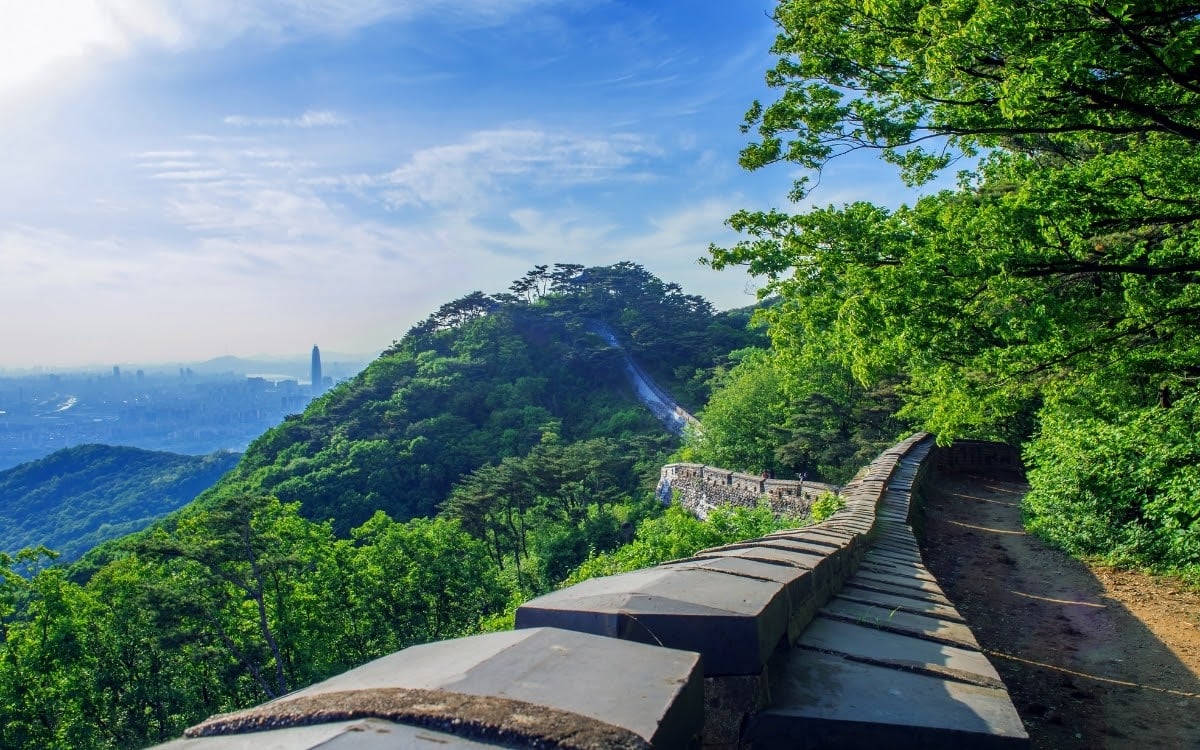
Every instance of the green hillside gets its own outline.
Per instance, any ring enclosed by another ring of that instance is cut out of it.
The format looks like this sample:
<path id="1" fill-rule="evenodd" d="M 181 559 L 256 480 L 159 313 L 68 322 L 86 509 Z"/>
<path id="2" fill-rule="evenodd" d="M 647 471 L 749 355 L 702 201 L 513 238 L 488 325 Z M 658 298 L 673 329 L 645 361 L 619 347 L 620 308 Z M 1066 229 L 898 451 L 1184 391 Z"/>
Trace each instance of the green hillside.
<path id="1" fill-rule="evenodd" d="M 235 471 L 208 495 L 270 494 L 285 502 L 300 502 L 302 515 L 317 521 L 332 519 L 335 531 L 342 535 L 380 510 L 399 520 L 435 514 L 456 481 L 479 467 L 526 454 L 550 432 L 564 444 L 600 437 L 624 442 L 624 453 L 649 459 L 648 472 L 671 441 L 630 389 L 621 354 L 593 332 L 599 322 L 615 331 L 623 347 L 687 407 L 705 403 L 710 375 L 732 350 L 763 340 L 746 329 L 749 311 L 717 313 L 708 302 L 660 280 L 637 265 L 624 263 L 587 269 L 574 265 L 538 266 L 500 294 L 475 293 L 449 303 L 416 326 L 353 380 L 341 385 L 254 442 Z"/>
<path id="2" fill-rule="evenodd" d="M 236 464 L 239 455 L 222 451 L 206 456 L 192 456 L 105 445 L 85 445 L 60 450 L 45 458 L 20 465 L 0 473 L 0 552 L 14 553 L 23 548 L 42 545 L 59 552 L 63 560 L 75 559 L 99 543 L 137 531 L 194 499 Z"/>

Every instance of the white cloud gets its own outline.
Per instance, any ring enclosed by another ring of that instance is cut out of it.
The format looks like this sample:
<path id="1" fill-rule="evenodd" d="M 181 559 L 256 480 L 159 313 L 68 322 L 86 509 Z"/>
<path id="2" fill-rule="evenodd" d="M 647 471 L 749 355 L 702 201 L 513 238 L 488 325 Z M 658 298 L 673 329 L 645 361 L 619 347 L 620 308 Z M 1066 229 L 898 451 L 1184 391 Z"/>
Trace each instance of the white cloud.
<path id="1" fill-rule="evenodd" d="M 566 262 L 572 254 L 582 252 L 589 254 L 599 262 L 598 248 L 611 248 L 611 240 L 620 227 L 599 221 L 592 216 L 569 210 L 548 211 L 530 208 L 517 208 L 507 214 L 508 226 L 502 229 L 485 227 L 466 216 L 460 216 L 447 225 L 444 236 L 448 244 L 455 247 L 464 246 L 486 248 L 499 254 L 521 258 L 525 263 L 546 262 Z"/>
<path id="2" fill-rule="evenodd" d="M 204 166 L 204 162 L 188 160 L 173 160 L 168 159 L 156 162 L 150 161 L 138 163 L 137 167 L 143 169 L 195 169 Z"/>
<path id="3" fill-rule="evenodd" d="M 385 345 L 445 301 L 476 289 L 496 291 L 538 262 L 608 263 L 629 258 L 719 305 L 748 304 L 739 275 L 714 273 L 693 265 L 738 200 L 706 200 L 668 199 L 665 208 L 647 207 L 617 224 L 610 203 L 630 174 L 660 158 L 655 144 L 639 137 L 556 134 L 531 128 L 487 131 L 413 155 L 399 170 L 366 178 L 345 177 L 328 161 L 335 152 L 282 143 L 266 135 L 185 139 L 189 147 L 131 151 L 125 158 L 143 184 L 131 186 L 133 196 L 155 196 L 156 203 L 133 200 L 128 209 L 158 222 L 122 220 L 120 224 L 58 230 L 0 223 L 0 254 L 10 272 L 0 281 L 3 312 L 13 316 L 38 308 L 40 340 L 12 330 L 0 338 L 49 363 L 68 355 L 83 360 L 103 360 L 117 330 L 128 358 L 188 358 L 257 349 L 304 351 L 315 340 L 335 348 L 363 350 Z M 386 192 L 406 191 L 423 205 L 399 218 L 379 205 Z"/>
<path id="4" fill-rule="evenodd" d="M 308 110 L 295 117 L 255 117 L 240 115 L 229 115 L 222 120 L 225 124 L 242 127 L 287 127 L 308 128 L 338 126 L 348 123 L 348 119 L 331 110 Z"/>
<path id="5" fill-rule="evenodd" d="M 529 186 L 568 186 L 631 178 L 625 170 L 662 155 L 652 140 L 629 134 L 590 136 L 571 133 L 551 133 L 535 129 L 510 128 L 476 132 L 458 143 L 418 150 L 407 163 L 381 177 L 387 201 L 395 206 L 457 207 L 470 210 L 486 205 L 495 191 L 518 179 Z"/>
<path id="6" fill-rule="evenodd" d="M 259 180 L 234 180 L 208 183 L 201 181 L 180 184 L 164 201 L 168 215 L 189 231 L 200 236 L 239 237 L 248 241 L 280 241 L 325 236 L 331 213 L 326 203 L 312 193 Z"/>
<path id="7" fill-rule="evenodd" d="M 183 181 L 206 180 L 218 179 L 227 177 L 228 173 L 224 170 L 216 169 L 211 170 L 197 169 L 179 169 L 181 170 L 154 173 L 151 178 L 158 179 Z"/>
<path id="8" fill-rule="evenodd" d="M 136 247 L 134 243 L 112 238 L 79 238 L 61 230 L 18 224 L 0 228 L 0 255 L 5 261 L 6 273 L 0 276 L 0 290 L 7 309 L 39 309 L 37 299 L 68 302 L 72 297 L 50 292 L 78 287 L 91 286 L 103 290 L 153 266 L 146 248 Z M 14 300 L 27 299 L 29 306 L 14 305 Z"/>
<path id="9" fill-rule="evenodd" d="M 28 349 L 56 358 L 91 347 L 103 359 L 118 343 L 133 356 L 194 356 L 261 349 L 306 351 L 313 344 L 365 349 L 384 344 L 442 303 L 474 289 L 500 290 L 534 263 L 567 261 L 598 265 L 628 258 L 723 304 L 715 287 L 743 282 L 693 265 L 711 240 L 721 241 L 723 220 L 737 205 L 710 196 L 732 193 L 728 171 L 713 166 L 703 148 L 715 149 L 703 124 L 683 121 L 674 110 L 685 91 L 737 90 L 722 78 L 699 87 L 684 37 L 657 33 L 664 10 L 605 4 L 601 14 L 573 12 L 588 0 L 0 0 L 0 140 L 11 148 L 0 190 L 0 253 L 7 273 L 0 281 L 0 312 L 29 328 Z M 583 75 L 643 86 L 579 90 Z M 460 67 L 464 59 L 502 60 L 477 77 Z M 538 68 L 566 53 L 579 64 Z M 571 13 L 541 12 L 552 4 L 571 5 Z M 379 44 L 396 44 L 395 54 L 379 55 Z M 706 44 L 704 59 L 726 60 Z M 378 34 L 354 32 L 385 21 Z M 0 329 L 0 346 L 18 334 Z M 666 85 L 677 74 L 687 86 Z"/>
<path id="10" fill-rule="evenodd" d="M 144 151 L 133 154 L 136 159 L 152 162 L 162 160 L 171 160 L 192 159 L 199 155 L 193 150 L 188 149 L 182 150 L 158 150 Z"/>
<path id="11" fill-rule="evenodd" d="M 456 24 L 487 25 L 502 22 L 514 14 L 552 0 L 256 0 L 252 3 L 241 0 L 155 0 L 174 10 L 175 17 L 182 19 L 192 32 L 190 42 L 197 44 L 206 44 L 205 38 L 221 42 L 237 36 L 253 35 L 277 42 L 314 35 L 340 35 L 387 20 L 405 20 L 431 15 Z"/>

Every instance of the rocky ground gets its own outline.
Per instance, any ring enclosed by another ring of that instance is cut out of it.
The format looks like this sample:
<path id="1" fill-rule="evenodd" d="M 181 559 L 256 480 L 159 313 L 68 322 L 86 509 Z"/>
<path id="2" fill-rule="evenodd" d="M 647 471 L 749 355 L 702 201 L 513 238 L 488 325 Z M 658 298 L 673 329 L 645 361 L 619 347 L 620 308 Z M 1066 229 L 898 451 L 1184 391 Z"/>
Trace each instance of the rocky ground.
<path id="1" fill-rule="evenodd" d="M 926 563 L 970 625 L 1009 688 L 1035 748 L 1200 748 L 1200 593 L 1186 589 L 1176 581 L 1082 563 L 1050 547 L 1023 531 L 1019 505 L 1027 486 L 1010 478 L 935 474 L 925 488 L 922 546 Z"/>

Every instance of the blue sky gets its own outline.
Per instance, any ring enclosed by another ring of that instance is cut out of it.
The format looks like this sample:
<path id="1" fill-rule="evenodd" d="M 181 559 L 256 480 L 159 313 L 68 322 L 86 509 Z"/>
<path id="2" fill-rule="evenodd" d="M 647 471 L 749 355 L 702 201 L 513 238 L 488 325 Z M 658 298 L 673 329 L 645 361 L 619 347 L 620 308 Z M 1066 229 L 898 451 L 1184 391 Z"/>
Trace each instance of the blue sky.
<path id="1" fill-rule="evenodd" d="M 0 367 L 181 361 L 224 355 L 305 353 L 315 342 L 327 350 L 366 352 L 383 348 L 440 304 L 474 290 L 500 291 L 536 263 L 633 261 L 724 308 L 752 303 L 753 283 L 738 271 L 713 272 L 696 264 L 709 244 L 733 239 L 723 221 L 737 208 L 784 207 L 792 174 L 785 167 L 747 175 L 736 164 L 742 115 L 754 98 L 771 98 L 762 81 L 773 35 L 768 2 L 608 2 L 601 0 L 42 0 L 0 4 L 0 268 Z M 835 203 L 861 198 L 895 204 L 903 193 L 888 171 L 866 162 L 845 161 L 827 171 L 816 202 Z"/>

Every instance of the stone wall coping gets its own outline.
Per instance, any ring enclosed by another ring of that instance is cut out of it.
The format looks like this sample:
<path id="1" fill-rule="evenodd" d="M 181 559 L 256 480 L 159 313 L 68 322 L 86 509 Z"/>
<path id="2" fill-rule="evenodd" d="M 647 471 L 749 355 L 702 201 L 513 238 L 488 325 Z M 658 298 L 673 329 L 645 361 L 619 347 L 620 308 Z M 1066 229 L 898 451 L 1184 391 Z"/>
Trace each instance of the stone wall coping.
<path id="1" fill-rule="evenodd" d="M 705 675 L 758 674 L 786 631 L 790 610 L 786 586 L 780 581 L 734 574 L 715 568 L 661 566 L 590 580 L 534 599 L 517 609 L 516 628 L 550 626 L 702 653 Z"/>
<path id="2" fill-rule="evenodd" d="M 765 478 L 760 474 L 754 474 L 702 464 L 677 462 L 663 465 L 661 472 L 665 475 L 676 476 L 686 474 L 694 474 L 704 479 L 715 481 L 729 482 L 735 479 L 752 484 L 759 483 L 778 488 L 795 488 L 797 493 L 802 486 L 805 490 L 813 488 L 823 492 L 827 490 L 836 494 L 842 487 L 838 485 L 810 480 L 774 478 Z"/>
<path id="3" fill-rule="evenodd" d="M 215 717 L 187 731 L 197 741 L 209 734 L 239 736 L 262 730 L 368 718 L 383 719 L 443 731 L 468 741 L 511 746 L 537 745 L 590 736 L 608 747 L 686 747 L 697 742 L 703 722 L 703 686 L 699 654 L 553 628 L 538 628 L 473 636 L 411 647 L 247 711 Z M 169 746 L 190 749 L 190 740 Z M 562 746 L 588 746 L 571 740 Z"/>
<path id="4" fill-rule="evenodd" d="M 737 741 L 756 747 L 823 748 L 852 746 L 914 748 L 1028 748 L 1029 739 L 1002 683 L 966 624 L 925 567 L 909 521 L 915 492 L 928 465 L 933 441 L 908 439 L 861 471 L 842 497 L 855 496 L 854 520 L 829 519 L 844 532 L 859 529 L 862 519 L 869 518 L 868 550 L 838 593 L 819 609 L 793 648 L 782 650 L 772 665 L 771 700 L 752 716 Z M 969 458 L 978 455 L 989 461 L 1003 452 L 972 446 Z"/>

